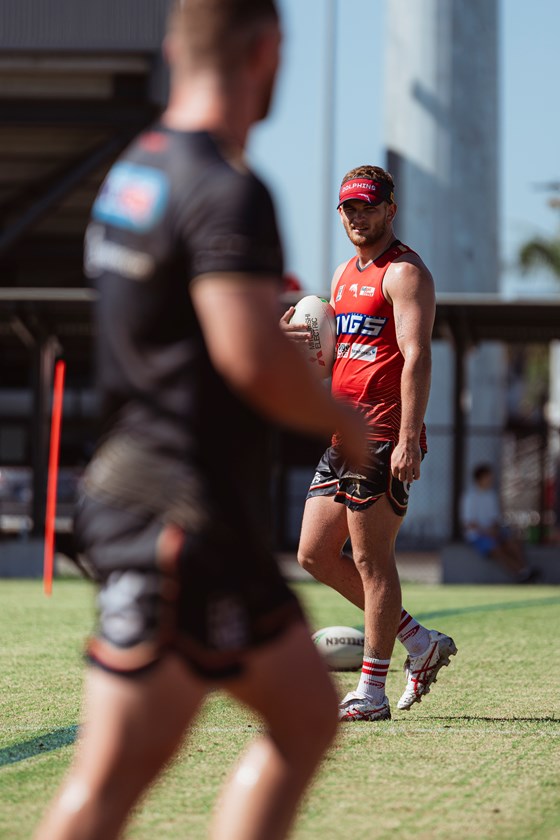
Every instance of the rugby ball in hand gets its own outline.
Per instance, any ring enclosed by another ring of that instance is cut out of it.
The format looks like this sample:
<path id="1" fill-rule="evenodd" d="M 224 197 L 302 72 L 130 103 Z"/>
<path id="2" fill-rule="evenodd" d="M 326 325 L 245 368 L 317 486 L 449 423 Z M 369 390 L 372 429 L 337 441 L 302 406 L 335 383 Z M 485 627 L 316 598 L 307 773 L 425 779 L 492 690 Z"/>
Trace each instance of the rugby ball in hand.
<path id="1" fill-rule="evenodd" d="M 317 631 L 312 635 L 312 639 L 324 659 L 330 671 L 347 671 L 358 670 L 362 666 L 364 646 L 364 633 L 356 628 L 345 626 L 330 626 Z"/>
<path id="2" fill-rule="evenodd" d="M 327 300 L 314 295 L 308 295 L 298 302 L 290 322 L 294 324 L 305 324 L 311 335 L 309 342 L 300 345 L 303 353 L 319 379 L 325 379 L 331 376 L 334 361 L 336 340 L 336 329 L 335 314 L 333 309 Z"/>

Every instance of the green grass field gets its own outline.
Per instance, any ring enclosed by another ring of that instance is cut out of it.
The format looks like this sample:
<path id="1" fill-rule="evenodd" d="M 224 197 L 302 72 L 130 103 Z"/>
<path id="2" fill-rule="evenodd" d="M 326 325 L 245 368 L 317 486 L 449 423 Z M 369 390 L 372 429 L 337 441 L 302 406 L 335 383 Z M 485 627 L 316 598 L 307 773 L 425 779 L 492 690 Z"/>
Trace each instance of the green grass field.
<path id="1" fill-rule="evenodd" d="M 338 738 L 302 808 L 293 836 L 294 840 L 345 840 L 354 836 L 408 840 L 481 840 L 549 840 L 560 837 L 560 664 L 557 636 L 560 626 L 560 589 L 552 587 L 442 587 L 405 584 L 403 598 L 406 608 L 426 624 L 453 635 L 460 650 L 425 701 L 407 713 L 395 709 L 402 689 L 404 649 L 397 643 L 387 686 L 394 717 L 390 722 L 349 724 L 340 728 Z M 0 581 L 0 838 L 27 839 L 69 763 L 79 720 L 82 668 L 81 645 L 92 623 L 92 589 L 81 580 L 56 580 L 52 599 L 44 598 L 39 581 Z M 216 791 L 243 743 L 250 739 L 260 723 L 220 694 L 211 698 L 190 737 L 165 775 L 144 801 L 125 836 L 137 840 L 203 839 Z M 317 584 L 297 584 L 313 629 L 332 624 L 361 625 L 361 613 L 333 592 Z M 341 694 L 355 686 L 357 674 L 336 674 Z"/>

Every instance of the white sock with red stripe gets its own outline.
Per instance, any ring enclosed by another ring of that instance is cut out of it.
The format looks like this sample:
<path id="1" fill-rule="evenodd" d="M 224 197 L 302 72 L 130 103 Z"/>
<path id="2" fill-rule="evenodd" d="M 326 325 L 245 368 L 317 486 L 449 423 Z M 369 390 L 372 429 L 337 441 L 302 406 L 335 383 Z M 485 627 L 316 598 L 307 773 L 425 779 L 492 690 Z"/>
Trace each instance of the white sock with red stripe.
<path id="1" fill-rule="evenodd" d="M 429 631 L 419 623 L 403 608 L 401 614 L 401 619 L 397 634 L 397 638 L 405 647 L 408 653 L 414 657 L 420 655 L 426 651 L 430 643 Z"/>
<path id="2" fill-rule="evenodd" d="M 372 658 L 364 656 L 362 670 L 359 683 L 357 689 L 357 693 L 361 696 L 366 698 L 375 704 L 381 705 L 385 696 L 385 684 L 390 662 L 390 659 L 384 660 Z"/>

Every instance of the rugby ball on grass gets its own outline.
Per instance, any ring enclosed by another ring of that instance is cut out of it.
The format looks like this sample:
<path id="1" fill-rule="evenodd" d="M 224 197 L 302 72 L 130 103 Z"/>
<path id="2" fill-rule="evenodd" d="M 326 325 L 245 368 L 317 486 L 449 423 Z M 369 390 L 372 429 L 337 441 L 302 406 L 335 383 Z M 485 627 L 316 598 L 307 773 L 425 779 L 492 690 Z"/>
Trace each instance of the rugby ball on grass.
<path id="1" fill-rule="evenodd" d="M 311 338 L 308 343 L 300 345 L 304 355 L 319 379 L 325 379 L 331 376 L 334 361 L 336 340 L 336 326 L 334 310 L 326 299 L 313 295 L 308 295 L 297 303 L 291 320 L 292 324 L 305 324 L 311 333 Z"/>
<path id="2" fill-rule="evenodd" d="M 357 670 L 362 667 L 364 644 L 364 633 L 356 628 L 345 626 L 330 626 L 317 631 L 312 635 L 312 639 L 325 661 L 330 671 L 346 671 Z"/>

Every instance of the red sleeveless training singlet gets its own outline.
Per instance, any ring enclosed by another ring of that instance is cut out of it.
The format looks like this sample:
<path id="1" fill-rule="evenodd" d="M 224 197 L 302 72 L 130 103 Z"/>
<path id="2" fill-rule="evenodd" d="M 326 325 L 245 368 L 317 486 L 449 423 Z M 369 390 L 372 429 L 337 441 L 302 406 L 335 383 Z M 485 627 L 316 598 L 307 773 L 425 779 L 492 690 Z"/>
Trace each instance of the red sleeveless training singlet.
<path id="1" fill-rule="evenodd" d="M 405 253 L 415 253 L 401 242 L 394 242 L 385 252 L 363 270 L 358 267 L 358 258 L 351 260 L 343 271 L 334 291 L 334 301 L 337 330 L 336 354 L 332 377 L 332 392 L 335 397 L 359 408 L 366 416 L 369 427 L 369 437 L 373 440 L 388 440 L 398 443 L 401 418 L 401 376 L 404 360 L 397 343 L 394 320 L 393 308 L 383 296 L 383 278 L 390 264 Z M 420 448 L 427 450 L 425 426 L 422 426 Z"/>

